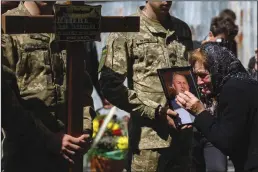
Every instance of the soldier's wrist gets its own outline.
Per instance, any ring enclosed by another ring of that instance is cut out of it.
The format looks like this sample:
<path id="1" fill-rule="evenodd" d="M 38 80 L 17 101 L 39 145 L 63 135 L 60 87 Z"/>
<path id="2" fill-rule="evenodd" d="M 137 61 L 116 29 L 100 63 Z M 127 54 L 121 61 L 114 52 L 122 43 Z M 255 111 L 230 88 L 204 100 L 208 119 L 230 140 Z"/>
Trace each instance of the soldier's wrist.
<path id="1" fill-rule="evenodd" d="M 158 119 L 159 117 L 160 111 L 162 106 L 160 104 L 155 110 L 155 119 Z"/>
<path id="2" fill-rule="evenodd" d="M 168 108 L 166 107 L 162 107 L 164 106 L 159 105 L 156 109 L 155 117 L 156 119 L 166 115 L 167 113 Z"/>

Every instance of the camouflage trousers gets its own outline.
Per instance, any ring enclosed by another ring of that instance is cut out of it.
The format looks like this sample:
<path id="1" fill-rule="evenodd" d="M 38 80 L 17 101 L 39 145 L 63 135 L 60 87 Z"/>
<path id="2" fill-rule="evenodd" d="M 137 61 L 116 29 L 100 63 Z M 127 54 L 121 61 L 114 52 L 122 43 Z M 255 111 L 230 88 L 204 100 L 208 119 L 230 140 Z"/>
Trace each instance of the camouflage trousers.
<path id="1" fill-rule="evenodd" d="M 191 151 L 192 135 L 192 131 L 191 131 L 187 129 L 187 130 L 183 132 L 179 139 L 173 139 L 173 141 L 170 147 L 166 148 L 153 149 L 141 150 L 137 150 L 132 153 L 128 155 L 129 159 L 129 165 L 127 169 L 128 172 L 191 172 Z"/>

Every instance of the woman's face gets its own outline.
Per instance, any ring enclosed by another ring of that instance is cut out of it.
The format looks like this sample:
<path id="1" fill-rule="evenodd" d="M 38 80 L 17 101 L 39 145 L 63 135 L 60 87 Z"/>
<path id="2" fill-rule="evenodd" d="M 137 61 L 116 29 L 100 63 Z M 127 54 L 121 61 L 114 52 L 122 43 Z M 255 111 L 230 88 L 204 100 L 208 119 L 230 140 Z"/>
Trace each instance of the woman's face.
<path id="1" fill-rule="evenodd" d="M 211 94 L 212 89 L 211 78 L 209 73 L 207 69 L 205 69 L 204 64 L 202 62 L 196 61 L 196 63 L 194 65 L 193 70 L 197 77 L 197 84 L 200 89 L 201 90 L 202 94 L 207 95 Z"/>

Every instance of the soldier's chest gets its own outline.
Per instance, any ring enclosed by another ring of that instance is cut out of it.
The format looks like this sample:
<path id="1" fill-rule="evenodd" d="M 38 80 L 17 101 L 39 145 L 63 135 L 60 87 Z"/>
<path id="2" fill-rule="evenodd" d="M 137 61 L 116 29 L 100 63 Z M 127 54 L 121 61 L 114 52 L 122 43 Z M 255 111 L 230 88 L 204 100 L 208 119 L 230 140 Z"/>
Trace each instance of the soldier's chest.
<path id="1" fill-rule="evenodd" d="M 66 60 L 66 52 L 65 50 L 61 50 L 56 43 L 52 42 L 51 41 L 49 35 L 45 34 L 32 34 L 30 35 L 25 35 L 19 36 L 17 37 L 19 62 L 17 67 L 18 71 L 23 72 L 38 73 L 42 72 L 51 73 L 58 71 L 64 68 L 65 68 Z"/>
<path id="2" fill-rule="evenodd" d="M 181 58 L 184 53 L 185 49 L 184 45 L 178 42 L 177 37 L 175 36 L 166 37 L 166 35 L 162 36 L 157 36 L 150 34 L 139 34 L 133 41 L 133 45 L 132 52 L 134 60 L 136 65 L 140 64 L 145 67 L 154 66 L 158 68 L 170 67 L 176 65 L 176 61 L 180 58 Z"/>

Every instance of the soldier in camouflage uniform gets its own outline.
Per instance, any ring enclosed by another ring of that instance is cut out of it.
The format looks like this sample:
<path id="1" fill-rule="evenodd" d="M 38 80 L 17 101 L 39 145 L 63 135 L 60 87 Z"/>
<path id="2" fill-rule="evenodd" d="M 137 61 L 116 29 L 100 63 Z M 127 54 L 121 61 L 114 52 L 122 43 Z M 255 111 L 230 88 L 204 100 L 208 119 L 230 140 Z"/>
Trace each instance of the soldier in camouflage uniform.
<path id="1" fill-rule="evenodd" d="M 106 49 L 103 52 L 99 70 L 101 71 L 100 82 L 102 90 L 107 100 L 117 107 L 126 111 L 131 114 L 129 130 L 129 163 L 128 171 L 136 172 L 141 171 L 151 172 L 158 171 L 170 171 L 181 172 L 189 170 L 190 162 L 190 151 L 192 136 L 192 129 L 188 129 L 176 131 L 170 126 L 174 126 L 173 121 L 168 115 L 170 113 L 176 113 L 171 110 L 166 110 L 166 99 L 159 79 L 157 73 L 157 69 L 178 66 L 187 66 L 187 51 L 192 49 L 191 31 L 187 24 L 180 20 L 168 14 L 172 1 L 155 2 L 147 1 L 145 7 L 140 7 L 136 15 L 140 17 L 140 32 L 136 33 L 113 33 L 109 35 L 106 45 Z M 128 88 L 122 84 L 128 78 Z"/>
<path id="2" fill-rule="evenodd" d="M 86 71 L 81 77 L 84 81 L 84 91 L 82 92 L 84 99 L 84 117 L 83 121 L 85 134 L 79 137 L 79 143 L 73 143 L 74 137 L 65 135 L 65 116 L 66 68 L 66 50 L 61 47 L 54 39 L 54 35 L 43 33 L 38 34 L 24 34 L 12 35 L 2 34 L 2 64 L 16 75 L 19 93 L 23 101 L 23 108 L 34 112 L 34 116 L 37 121 L 40 121 L 46 130 L 43 135 L 47 136 L 51 132 L 57 137 L 62 137 L 62 145 L 59 145 L 60 151 L 55 155 L 48 146 L 39 139 L 32 144 L 26 144 L 20 145 L 15 139 L 11 132 L 5 131 L 6 135 L 3 146 L 3 161 L 6 171 L 21 171 L 64 172 L 67 168 L 68 163 L 66 163 L 64 157 L 68 160 L 72 159 L 73 155 L 83 148 L 87 149 L 89 145 L 85 144 L 85 140 L 92 134 L 92 121 L 95 115 L 93 108 L 93 101 L 91 97 L 92 89 L 91 79 Z M 20 3 L 18 7 L 12 10 L 7 11 L 6 15 L 25 15 L 46 14 L 51 14 L 53 4 L 45 2 L 38 2 L 26 1 Z"/>

